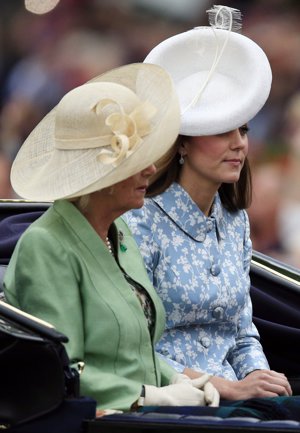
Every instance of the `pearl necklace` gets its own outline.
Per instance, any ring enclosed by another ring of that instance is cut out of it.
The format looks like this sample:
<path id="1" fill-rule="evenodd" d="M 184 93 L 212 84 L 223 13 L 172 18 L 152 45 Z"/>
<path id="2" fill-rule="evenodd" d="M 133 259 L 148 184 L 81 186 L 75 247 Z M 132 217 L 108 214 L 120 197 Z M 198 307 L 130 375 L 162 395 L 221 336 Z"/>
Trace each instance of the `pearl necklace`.
<path id="1" fill-rule="evenodd" d="M 112 255 L 114 255 L 112 245 L 110 240 L 108 236 L 107 236 L 105 240 L 106 241 L 106 245 L 109 251 Z"/>

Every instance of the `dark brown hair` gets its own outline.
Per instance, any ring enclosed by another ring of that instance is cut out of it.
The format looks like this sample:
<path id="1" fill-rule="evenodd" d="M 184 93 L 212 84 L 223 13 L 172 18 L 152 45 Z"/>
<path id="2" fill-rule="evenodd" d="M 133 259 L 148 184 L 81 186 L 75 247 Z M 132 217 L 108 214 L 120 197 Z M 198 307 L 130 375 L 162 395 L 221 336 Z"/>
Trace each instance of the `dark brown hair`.
<path id="1" fill-rule="evenodd" d="M 182 141 L 186 139 L 186 137 L 180 135 L 175 142 L 171 149 L 159 160 L 155 163 L 157 171 L 150 180 L 150 184 L 147 193 L 147 197 L 151 197 L 163 192 L 174 182 L 178 181 L 180 172 L 179 155 L 179 151 Z M 219 189 L 219 193 L 221 201 L 225 208 L 231 212 L 247 208 L 250 206 L 252 199 L 252 182 L 250 166 L 248 159 L 246 158 L 243 168 L 242 168 L 239 180 L 235 183 L 223 183 Z"/>

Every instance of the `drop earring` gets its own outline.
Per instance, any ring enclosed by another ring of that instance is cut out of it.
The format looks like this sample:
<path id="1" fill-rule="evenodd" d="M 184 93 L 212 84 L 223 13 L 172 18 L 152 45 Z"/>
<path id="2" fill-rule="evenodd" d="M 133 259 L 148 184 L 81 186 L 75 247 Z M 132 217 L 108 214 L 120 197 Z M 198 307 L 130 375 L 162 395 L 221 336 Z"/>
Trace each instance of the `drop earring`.
<path id="1" fill-rule="evenodd" d="M 184 164 L 184 158 L 182 154 L 180 155 L 179 164 L 182 165 Z"/>

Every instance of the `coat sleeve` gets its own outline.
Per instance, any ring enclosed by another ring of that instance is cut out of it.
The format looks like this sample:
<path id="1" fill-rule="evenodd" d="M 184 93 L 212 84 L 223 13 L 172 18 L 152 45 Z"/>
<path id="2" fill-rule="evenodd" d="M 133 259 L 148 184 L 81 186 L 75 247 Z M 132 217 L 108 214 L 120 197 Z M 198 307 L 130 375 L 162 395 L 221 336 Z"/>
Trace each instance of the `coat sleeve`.
<path id="1" fill-rule="evenodd" d="M 161 386 L 165 386 L 170 384 L 171 380 L 177 373 L 176 368 L 175 370 L 171 364 L 167 361 L 166 357 L 160 354 L 156 354 L 159 360 L 161 372 Z"/>
<path id="2" fill-rule="evenodd" d="M 7 270 L 4 283 L 5 296 L 9 303 L 33 315 L 49 322 L 58 330 L 66 335 L 70 339 L 66 346 L 70 360 L 83 360 L 84 355 L 82 342 L 84 337 L 82 312 L 78 279 L 78 273 L 72 260 L 70 252 L 63 247 L 58 240 L 48 235 L 46 230 L 34 229 L 25 233 L 17 245 Z"/>
<path id="3" fill-rule="evenodd" d="M 249 221 L 247 213 L 244 210 L 245 226 L 245 230 L 243 256 L 243 261 L 244 271 L 248 276 L 247 298 L 245 304 L 241 310 L 235 348 L 231 352 L 228 359 L 235 371 L 238 379 L 242 379 L 243 378 L 252 371 L 258 369 L 269 369 L 269 365 L 260 342 L 259 334 L 252 320 L 252 304 L 250 296 L 250 278 L 249 274 L 252 255 L 252 243 L 250 237 L 250 232 Z"/>

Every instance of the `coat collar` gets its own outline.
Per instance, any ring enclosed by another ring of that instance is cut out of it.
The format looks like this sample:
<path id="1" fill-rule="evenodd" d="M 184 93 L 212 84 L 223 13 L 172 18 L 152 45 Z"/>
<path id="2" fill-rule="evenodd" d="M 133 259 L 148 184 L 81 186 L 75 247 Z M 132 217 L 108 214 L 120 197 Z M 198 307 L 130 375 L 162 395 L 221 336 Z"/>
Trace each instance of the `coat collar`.
<path id="1" fill-rule="evenodd" d="M 225 230 L 223 209 L 219 194 L 216 194 L 212 208 L 212 212 L 210 216 L 206 217 L 189 195 L 178 183 L 174 182 L 166 191 L 152 198 L 154 202 L 158 205 L 179 228 L 195 240 L 201 242 L 205 241 L 206 233 L 212 229 L 214 222 L 216 225 L 217 233 L 220 238 L 225 238 Z"/>
<path id="2" fill-rule="evenodd" d="M 109 252 L 105 244 L 97 234 L 88 221 L 83 215 L 77 208 L 76 206 L 67 200 L 63 199 L 54 202 L 53 207 L 54 211 L 59 214 L 64 221 L 64 223 L 68 226 L 70 231 L 74 233 L 78 239 L 85 244 L 88 249 L 92 252 L 96 259 L 99 257 L 99 253 L 104 254 L 104 257 L 110 257 Z"/>

